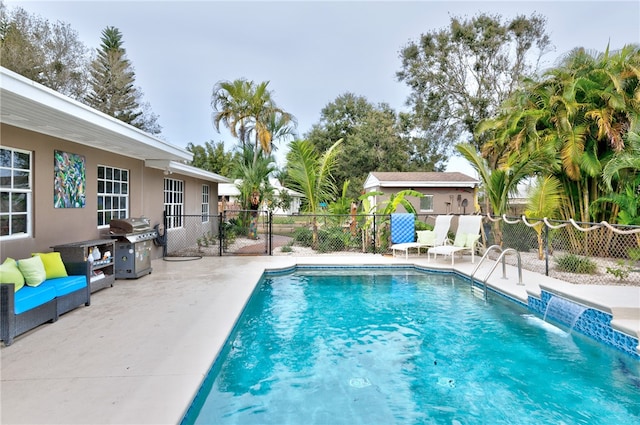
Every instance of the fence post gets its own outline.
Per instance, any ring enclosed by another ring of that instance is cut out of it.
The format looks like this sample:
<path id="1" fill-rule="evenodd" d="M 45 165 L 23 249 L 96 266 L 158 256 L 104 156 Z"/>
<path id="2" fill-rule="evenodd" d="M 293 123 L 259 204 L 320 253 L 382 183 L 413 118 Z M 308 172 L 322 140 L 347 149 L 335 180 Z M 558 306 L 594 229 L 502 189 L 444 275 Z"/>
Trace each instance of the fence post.
<path id="1" fill-rule="evenodd" d="M 545 275 L 549 277 L 549 228 L 545 223 L 544 234 L 544 245 L 545 265 Z"/>
<path id="2" fill-rule="evenodd" d="M 218 228 L 219 230 L 218 234 L 219 244 L 219 256 L 222 256 L 223 242 L 224 235 L 223 224 L 223 212 L 219 212 L 219 224 Z"/>
<path id="3" fill-rule="evenodd" d="M 166 209 L 165 211 L 164 209 L 163 214 L 164 238 L 165 242 L 163 246 L 163 257 L 164 259 L 167 255 L 168 237 L 168 217 Z"/>
<path id="4" fill-rule="evenodd" d="M 268 216 L 268 255 L 272 257 L 273 243 L 272 245 L 273 240 L 272 223 L 273 215 L 272 211 L 269 211 Z"/>
<path id="5" fill-rule="evenodd" d="M 377 236 L 376 227 L 376 215 L 374 212 L 373 217 L 373 229 L 372 242 L 372 246 L 373 254 L 376 254 L 377 250 L 376 243 L 376 234 Z"/>

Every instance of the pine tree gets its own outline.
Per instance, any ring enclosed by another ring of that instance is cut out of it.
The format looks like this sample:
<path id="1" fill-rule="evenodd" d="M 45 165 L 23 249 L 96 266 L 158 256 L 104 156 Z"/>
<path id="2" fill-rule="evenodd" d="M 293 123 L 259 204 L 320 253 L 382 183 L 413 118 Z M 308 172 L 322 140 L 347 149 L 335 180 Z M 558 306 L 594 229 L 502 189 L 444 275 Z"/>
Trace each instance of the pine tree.
<path id="1" fill-rule="evenodd" d="M 141 91 L 135 86 L 135 73 L 123 47 L 122 34 L 116 27 L 107 27 L 102 33 L 101 45 L 97 50 L 97 58 L 91 63 L 91 92 L 85 97 L 85 102 L 92 107 L 136 127 L 153 134 L 160 134 L 160 128 L 156 122 L 157 117 L 148 111 L 148 105 L 140 102 L 142 95 Z"/>

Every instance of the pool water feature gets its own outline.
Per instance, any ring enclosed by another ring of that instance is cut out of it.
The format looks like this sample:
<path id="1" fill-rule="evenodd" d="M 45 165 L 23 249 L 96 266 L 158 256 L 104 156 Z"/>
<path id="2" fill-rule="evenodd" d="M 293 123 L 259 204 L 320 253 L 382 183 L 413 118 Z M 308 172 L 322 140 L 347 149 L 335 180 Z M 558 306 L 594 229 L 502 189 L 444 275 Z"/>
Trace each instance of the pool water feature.
<path id="1" fill-rule="evenodd" d="M 544 321 L 524 307 L 500 297 L 492 297 L 486 302 L 472 295 L 468 281 L 446 273 L 425 273 L 410 269 L 301 269 L 294 273 L 266 275 L 256 289 L 184 419 L 183 424 L 596 424 L 640 424 L 640 362 L 630 356 Z"/>
<path id="2" fill-rule="evenodd" d="M 575 324 L 580 317 L 587 309 L 585 306 L 572 302 L 560 297 L 552 296 L 551 297 L 547 304 L 543 318 L 546 321 L 548 317 L 556 320 L 562 323 L 566 323 L 570 324 L 569 333 L 573 330 Z"/>

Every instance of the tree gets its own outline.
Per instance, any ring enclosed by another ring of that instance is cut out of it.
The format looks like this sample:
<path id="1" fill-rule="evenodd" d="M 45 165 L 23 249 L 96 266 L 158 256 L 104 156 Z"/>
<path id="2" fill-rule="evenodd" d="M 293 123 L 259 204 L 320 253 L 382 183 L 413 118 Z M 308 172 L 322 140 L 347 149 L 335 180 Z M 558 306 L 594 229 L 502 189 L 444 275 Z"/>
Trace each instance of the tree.
<path id="1" fill-rule="evenodd" d="M 277 106 L 272 98 L 272 94 L 267 88 L 269 82 L 257 83 L 243 79 L 232 81 L 220 81 L 214 86 L 211 103 L 214 112 L 213 121 L 216 130 L 220 131 L 221 123 L 229 130 L 233 137 L 237 137 L 242 147 L 253 143 L 254 163 L 262 151 L 266 155 L 270 155 L 274 137 L 288 137 L 292 132 L 291 124 L 295 125 L 295 117 Z"/>
<path id="2" fill-rule="evenodd" d="M 492 169 L 486 159 L 481 156 L 472 144 L 457 144 L 456 149 L 473 167 L 477 172 L 482 182 L 482 186 L 487 204 L 486 209 L 490 211 L 494 217 L 499 217 L 507 212 L 510 196 L 517 192 L 518 184 L 538 171 L 549 163 L 548 152 L 543 150 L 523 153 L 514 152 L 510 156 L 503 158 L 500 167 Z M 502 244 L 502 233 L 500 227 L 500 221 L 496 221 L 493 226 L 497 244 Z"/>
<path id="3" fill-rule="evenodd" d="M 640 106 L 637 101 L 637 96 L 640 79 L 640 46 L 627 46 L 616 52 L 610 52 L 608 48 L 604 53 L 588 52 L 583 49 L 575 49 L 564 58 L 558 66 L 546 72 L 539 81 L 531 80 L 507 102 L 501 114 L 494 119 L 483 123 L 477 128 L 487 136 L 488 141 L 483 148 L 483 155 L 497 167 L 509 157 L 543 150 L 553 154 L 547 156 L 550 165 L 537 170 L 544 175 L 555 175 L 562 183 L 567 202 L 563 206 L 563 217 L 585 222 L 614 221 L 618 211 L 613 205 L 595 201 L 603 196 L 605 186 L 602 181 L 603 171 L 613 158 L 623 158 L 622 153 L 633 155 L 632 136 L 637 133 L 640 117 Z M 616 185 L 613 191 L 622 191 L 623 185 Z"/>
<path id="4" fill-rule="evenodd" d="M 321 203 L 327 203 L 334 199 L 337 191 L 334 179 L 332 175 L 336 167 L 336 155 L 343 140 L 339 139 L 320 155 L 311 142 L 304 140 L 293 141 L 289 145 L 290 150 L 287 155 L 288 171 L 293 190 L 303 194 L 302 210 L 313 215 L 312 231 L 313 235 L 313 246 L 315 247 L 318 239 L 317 218 Z"/>
<path id="5" fill-rule="evenodd" d="M 225 152 L 224 147 L 224 142 L 213 143 L 213 141 L 209 141 L 203 146 L 188 143 L 186 149 L 193 154 L 192 166 L 224 176 L 232 176 L 233 163 L 237 155 L 232 152 Z"/>
<path id="6" fill-rule="evenodd" d="M 320 151 L 328 149 L 335 140 L 342 138 L 344 142 L 336 158 L 337 165 L 334 175 L 337 184 L 340 188 L 346 181 L 350 181 L 348 196 L 354 198 L 359 196 L 365 179 L 370 172 L 378 170 L 389 171 L 409 171 L 427 167 L 427 161 L 418 160 L 421 154 L 419 137 L 412 137 L 409 125 L 401 125 L 401 121 L 393 110 L 386 103 L 375 106 L 362 97 L 351 93 L 344 93 L 322 109 L 320 122 L 314 125 L 305 138 Z"/>
<path id="7" fill-rule="evenodd" d="M 411 91 L 407 103 L 412 108 L 416 123 L 428 134 L 438 134 L 438 128 L 448 130 L 441 141 L 451 147 L 458 142 L 464 141 L 472 144 L 479 151 L 484 141 L 474 134 L 478 123 L 493 116 L 498 110 L 502 102 L 514 92 L 522 78 L 532 73 L 535 67 L 528 60 L 533 48 L 537 49 L 539 57 L 549 48 L 550 43 L 545 31 L 546 20 L 541 16 L 534 14 L 528 18 L 522 15 L 504 23 L 499 16 L 481 14 L 470 19 L 463 20 L 452 16 L 449 28 L 424 33 L 418 41 L 411 41 L 399 52 L 403 67 L 396 74 L 398 80 L 407 84 Z"/>
<path id="8" fill-rule="evenodd" d="M 91 63 L 91 90 L 84 100 L 89 106 L 152 134 L 159 134 L 161 129 L 157 123 L 157 117 L 151 113 L 148 104 L 141 102 L 142 94 L 139 88 L 135 86 L 135 73 L 123 47 L 122 35 L 118 28 L 108 27 L 102 31 L 102 44 L 97 50 L 97 58 Z"/>
<path id="9" fill-rule="evenodd" d="M 403 142 L 400 146 L 406 145 L 409 156 L 408 164 L 405 171 L 444 171 L 449 155 L 448 153 L 449 149 L 448 142 L 454 138 L 455 126 L 449 126 L 446 120 L 438 121 L 431 121 L 432 125 L 424 125 L 420 122 L 425 118 L 407 113 L 402 113 L 398 114 L 400 136 Z"/>
<path id="10" fill-rule="evenodd" d="M 539 219 L 546 218 L 553 219 L 557 217 L 562 205 L 565 201 L 561 183 L 555 176 L 548 176 L 544 177 L 540 176 L 535 181 L 531 191 L 528 197 L 527 207 L 524 214 L 528 217 Z M 542 237 L 542 233 L 545 223 L 541 220 L 533 225 L 533 229 L 536 231 L 538 243 L 538 255 L 540 260 L 544 259 L 544 242 Z"/>
<path id="11" fill-rule="evenodd" d="M 605 187 L 613 193 L 598 199 L 595 203 L 612 203 L 619 213 L 616 215 L 617 223 L 625 225 L 640 225 L 640 135 L 634 132 L 630 132 L 626 140 L 627 149 L 614 155 L 607 163 L 603 170 L 602 176 Z M 613 192 L 614 183 L 618 190 Z M 640 244 L 640 233 L 637 238 Z"/>
<path id="12" fill-rule="evenodd" d="M 260 156 L 254 163 L 254 157 L 253 146 L 249 145 L 244 148 L 236 158 L 233 171 L 234 177 L 241 179 L 241 183 L 237 186 L 240 192 L 241 205 L 243 209 L 248 210 L 252 208 L 252 197 L 257 197 L 253 202 L 253 206 L 259 205 L 265 197 L 267 193 L 271 193 L 273 189 L 269 183 L 269 176 L 275 169 L 275 162 L 273 156 Z"/>
<path id="13" fill-rule="evenodd" d="M 88 84 L 89 62 L 88 48 L 79 40 L 77 32 L 72 29 L 69 24 L 61 22 L 52 23 L 35 15 L 31 15 L 23 9 L 18 7 L 9 12 L 4 4 L 0 2 L 0 62 L 2 66 L 65 95 L 80 100 L 86 92 Z"/>

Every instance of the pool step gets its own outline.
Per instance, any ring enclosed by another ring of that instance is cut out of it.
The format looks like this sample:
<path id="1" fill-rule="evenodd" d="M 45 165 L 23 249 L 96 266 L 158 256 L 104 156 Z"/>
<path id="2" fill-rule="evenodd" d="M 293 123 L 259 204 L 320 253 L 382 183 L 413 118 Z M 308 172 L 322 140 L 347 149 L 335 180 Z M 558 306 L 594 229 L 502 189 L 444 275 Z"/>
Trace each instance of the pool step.
<path id="1" fill-rule="evenodd" d="M 486 299 L 485 296 L 485 289 L 481 287 L 474 285 L 472 285 L 471 288 L 472 294 L 475 296 L 484 300 Z"/>

